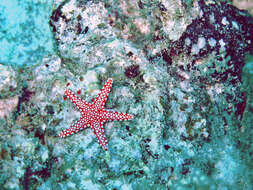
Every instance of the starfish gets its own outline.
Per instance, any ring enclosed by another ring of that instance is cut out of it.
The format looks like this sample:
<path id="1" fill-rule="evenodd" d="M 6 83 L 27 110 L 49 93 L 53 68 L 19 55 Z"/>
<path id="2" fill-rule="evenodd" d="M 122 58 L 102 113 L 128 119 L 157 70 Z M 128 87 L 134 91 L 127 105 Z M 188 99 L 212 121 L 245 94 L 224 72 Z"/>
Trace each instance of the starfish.
<path id="1" fill-rule="evenodd" d="M 80 111 L 82 115 L 80 119 L 71 126 L 68 128 L 62 131 L 59 135 L 61 137 L 65 137 L 76 133 L 86 128 L 91 128 L 96 136 L 99 142 L 99 143 L 106 152 L 108 149 L 107 147 L 108 143 L 105 136 L 103 127 L 106 122 L 115 120 L 120 121 L 129 120 L 133 118 L 133 116 L 129 114 L 125 113 L 121 113 L 114 111 L 105 110 L 105 104 L 108 98 L 108 96 L 110 92 L 113 81 L 113 79 L 109 78 L 100 92 L 97 98 L 93 100 L 92 99 L 92 103 L 88 103 L 80 98 L 71 91 L 66 89 L 65 94 L 71 101 L 71 102 L 75 104 Z"/>

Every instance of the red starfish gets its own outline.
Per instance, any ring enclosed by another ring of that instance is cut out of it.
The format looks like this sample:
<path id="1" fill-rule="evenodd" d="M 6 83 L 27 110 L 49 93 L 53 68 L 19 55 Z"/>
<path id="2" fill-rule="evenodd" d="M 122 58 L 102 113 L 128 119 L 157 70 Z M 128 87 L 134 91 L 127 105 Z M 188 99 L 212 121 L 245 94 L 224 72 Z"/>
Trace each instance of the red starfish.
<path id="1" fill-rule="evenodd" d="M 133 116 L 129 114 L 125 113 L 120 113 L 112 111 L 108 111 L 104 109 L 105 104 L 108 98 L 113 81 L 113 79 L 109 78 L 105 84 L 103 88 L 96 99 L 92 101 L 92 104 L 88 103 L 77 96 L 72 92 L 69 90 L 65 90 L 65 95 L 74 103 L 81 112 L 82 117 L 75 123 L 70 127 L 62 131 L 59 135 L 61 137 L 65 137 L 71 135 L 80 131 L 86 128 L 92 128 L 94 133 L 103 149 L 106 151 L 108 150 L 107 145 L 108 144 L 105 136 L 104 131 L 103 124 L 104 126 L 105 122 L 110 121 L 119 120 L 117 121 L 129 120 L 133 118 Z"/>

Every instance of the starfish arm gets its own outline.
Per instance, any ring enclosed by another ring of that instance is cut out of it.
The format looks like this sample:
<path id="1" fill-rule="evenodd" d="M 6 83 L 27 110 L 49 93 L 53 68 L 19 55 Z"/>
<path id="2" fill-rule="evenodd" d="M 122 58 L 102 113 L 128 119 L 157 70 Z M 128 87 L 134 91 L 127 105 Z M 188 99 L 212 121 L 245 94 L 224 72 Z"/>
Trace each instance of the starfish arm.
<path id="1" fill-rule="evenodd" d="M 104 128 L 103 127 L 104 123 L 103 121 L 99 122 L 97 121 L 93 123 L 92 127 L 93 131 L 97 138 L 99 142 L 99 143 L 106 152 L 108 149 L 108 143 L 105 136 L 104 132 Z"/>
<path id="2" fill-rule="evenodd" d="M 107 101 L 109 93 L 110 93 L 111 88 L 113 81 L 113 79 L 111 78 L 109 78 L 102 89 L 98 96 L 93 102 L 94 106 L 101 109 L 104 107 L 106 101 Z"/>
<path id="3" fill-rule="evenodd" d="M 79 110 L 81 110 L 82 113 L 88 110 L 88 109 L 90 105 L 86 102 L 77 96 L 71 91 L 70 90 L 66 90 L 65 93 L 65 94 L 71 101 L 71 102 L 75 104 Z"/>
<path id="4" fill-rule="evenodd" d="M 83 116 L 81 119 L 80 119 L 71 126 L 68 128 L 62 131 L 59 135 L 59 136 L 63 138 L 64 137 L 74 134 L 84 129 L 89 127 L 89 124 Z"/>
<path id="5" fill-rule="evenodd" d="M 103 115 L 106 120 L 107 121 L 111 121 L 115 120 L 120 121 L 129 120 L 133 119 L 133 116 L 129 114 L 125 113 L 118 112 L 112 111 L 105 111 L 103 114 Z"/>

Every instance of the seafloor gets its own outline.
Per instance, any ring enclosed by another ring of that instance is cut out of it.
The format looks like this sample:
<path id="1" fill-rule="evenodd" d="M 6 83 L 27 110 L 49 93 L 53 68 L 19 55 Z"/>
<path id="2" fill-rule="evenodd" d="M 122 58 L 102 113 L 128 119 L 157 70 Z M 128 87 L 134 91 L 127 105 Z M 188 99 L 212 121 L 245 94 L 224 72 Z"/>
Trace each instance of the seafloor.
<path id="1" fill-rule="evenodd" d="M 247 10 L 240 10 L 225 0 L 89 0 L 33 0 L 0 1 L 0 183 L 0 190 L 122 190 L 253 190 L 253 18 Z M 60 132 L 69 127 L 80 118 L 81 114 L 75 105 L 71 103 L 64 94 L 65 90 L 69 89 L 88 102 L 96 98 L 108 78 L 112 78 L 114 82 L 104 109 L 115 110 L 133 115 L 133 120 L 108 122 L 104 126 L 105 136 L 108 141 L 108 151 L 103 150 L 92 130 L 87 129 L 65 138 L 59 138 Z"/>

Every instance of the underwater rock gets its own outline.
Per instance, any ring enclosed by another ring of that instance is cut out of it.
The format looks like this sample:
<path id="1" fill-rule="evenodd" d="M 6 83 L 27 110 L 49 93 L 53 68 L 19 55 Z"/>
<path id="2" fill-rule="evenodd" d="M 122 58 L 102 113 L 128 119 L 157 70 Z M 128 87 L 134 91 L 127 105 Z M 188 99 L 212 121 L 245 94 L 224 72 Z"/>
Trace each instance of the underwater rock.
<path id="1" fill-rule="evenodd" d="M 0 64 L 0 99 L 11 97 L 16 95 L 17 94 L 17 90 L 19 89 L 17 84 L 15 71 L 10 67 L 12 66 L 7 66 Z"/>
<path id="2" fill-rule="evenodd" d="M 244 88 L 240 79 L 240 69 L 227 75 L 221 75 L 235 65 L 233 60 L 240 60 L 239 69 L 243 64 L 243 55 L 251 50 L 248 39 L 250 31 L 250 17 L 243 11 L 239 11 L 230 5 L 211 0 L 207 2 L 199 1 L 162 0 L 154 1 L 124 1 L 57 0 L 53 2 L 54 8 L 49 22 L 56 41 L 57 53 L 44 57 L 40 63 L 13 73 L 21 79 L 19 98 L 17 109 L 9 120 L 0 118 L 1 145 L 0 150 L 1 165 L 0 176 L 0 185 L 6 189 L 142 189 L 252 189 L 252 161 L 251 120 L 244 117 L 250 115 L 252 108 L 250 99 L 251 79 L 247 79 Z M 103 151 L 91 129 L 85 129 L 79 133 L 63 139 L 58 137 L 60 132 L 79 119 L 80 114 L 70 101 L 65 101 L 64 90 L 69 89 L 88 102 L 96 98 L 107 78 L 113 78 L 114 83 L 105 107 L 131 114 L 135 117 L 130 121 L 105 123 L 105 135 L 108 140 L 108 152 Z M 234 15 L 236 20 L 238 15 L 247 20 L 244 26 L 233 22 Z M 247 78 L 252 78 L 250 61 L 245 69 Z M 237 49 L 230 47 L 234 36 Z M 211 22 L 209 18 L 217 18 Z M 234 58 L 231 52 L 238 56 Z M 212 36 L 213 31 L 217 36 Z"/>
<path id="3" fill-rule="evenodd" d="M 4 99 L 0 99 L 0 118 L 8 117 L 13 110 L 15 109 L 18 104 L 18 96 L 13 97 Z"/>
<path id="4" fill-rule="evenodd" d="M 178 55 L 182 52 L 192 57 L 192 63 L 184 66 L 190 69 L 201 70 L 199 71 L 209 73 L 209 76 L 215 80 L 222 82 L 229 80 L 233 83 L 237 82 L 241 80 L 241 71 L 244 64 L 244 59 L 246 52 L 253 52 L 253 48 L 252 44 L 253 38 L 252 39 L 253 31 L 253 17 L 246 11 L 240 10 L 230 4 L 223 2 L 212 2 L 208 3 L 202 0 L 198 2 L 200 8 L 200 12 L 197 18 L 193 19 L 191 24 L 188 25 L 185 31 L 179 39 L 171 43 L 167 51 L 169 56 L 173 56 Z M 210 59 L 204 61 L 201 67 L 198 67 L 200 60 L 206 57 Z"/>

